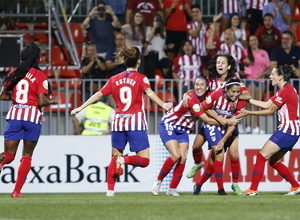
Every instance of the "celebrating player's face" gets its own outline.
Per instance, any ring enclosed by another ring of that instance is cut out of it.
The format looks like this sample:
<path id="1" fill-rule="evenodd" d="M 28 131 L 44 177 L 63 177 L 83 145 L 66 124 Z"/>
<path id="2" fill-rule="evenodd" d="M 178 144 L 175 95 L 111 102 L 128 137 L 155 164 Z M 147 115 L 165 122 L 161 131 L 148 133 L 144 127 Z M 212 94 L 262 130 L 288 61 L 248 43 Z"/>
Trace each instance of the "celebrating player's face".
<path id="1" fill-rule="evenodd" d="M 241 86 L 237 85 L 233 85 L 232 87 L 228 88 L 226 86 L 226 99 L 231 102 L 235 102 L 238 98 L 238 96 L 239 96 L 241 92 L 240 93 Z"/>
<path id="2" fill-rule="evenodd" d="M 271 81 L 272 86 L 276 86 L 278 84 L 279 80 L 278 70 L 275 68 L 273 68 L 271 75 L 269 77 Z"/>
<path id="3" fill-rule="evenodd" d="M 227 72 L 230 68 L 232 66 L 228 65 L 228 61 L 226 57 L 222 56 L 218 56 L 220 57 L 217 57 L 216 65 L 216 69 L 219 75 L 227 74 Z"/>
<path id="4" fill-rule="evenodd" d="M 197 96 L 200 97 L 204 95 L 209 88 L 208 85 L 207 85 L 205 80 L 201 78 L 197 78 L 194 85 L 194 89 L 196 93 Z"/>

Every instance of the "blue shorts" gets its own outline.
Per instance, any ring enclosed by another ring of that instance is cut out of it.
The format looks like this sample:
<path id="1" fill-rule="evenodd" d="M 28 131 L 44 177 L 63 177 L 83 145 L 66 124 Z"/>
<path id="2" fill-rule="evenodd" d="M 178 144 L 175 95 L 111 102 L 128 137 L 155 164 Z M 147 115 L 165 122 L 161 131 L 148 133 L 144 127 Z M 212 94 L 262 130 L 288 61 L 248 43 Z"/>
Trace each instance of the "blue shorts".
<path id="1" fill-rule="evenodd" d="M 223 12 L 222 17 L 229 19 L 231 19 L 229 18 L 233 15 L 231 14 L 235 14 L 234 13 L 224 13 Z M 241 17 L 242 16 L 242 12 L 237 12 L 239 13 L 236 13 L 237 14 Z"/>
<path id="2" fill-rule="evenodd" d="M 296 135 L 292 135 L 287 133 L 283 133 L 282 130 L 276 130 L 273 135 L 269 138 L 269 140 L 278 145 L 281 150 L 285 152 L 290 151 L 291 151 L 298 140 L 299 138 L 300 137 Z"/>
<path id="3" fill-rule="evenodd" d="M 164 144 L 165 145 L 168 141 L 173 140 L 177 140 L 179 144 L 180 143 L 189 143 L 189 131 L 175 126 L 170 126 L 161 121 L 160 120 L 159 127 L 159 131 L 161 139 Z"/>
<path id="4" fill-rule="evenodd" d="M 150 147 L 149 143 L 147 130 L 142 130 L 144 131 L 112 131 L 111 138 L 112 143 L 112 147 L 122 150 L 124 150 L 126 146 L 127 143 L 129 143 L 131 152 L 136 152 L 144 150 Z"/>
<path id="5" fill-rule="evenodd" d="M 262 82 L 254 80 L 252 85 L 252 82 L 253 81 L 248 81 L 248 79 L 245 83 L 245 85 L 247 88 L 250 84 L 251 86 L 254 85 L 252 86 L 258 87 L 265 88 L 265 82 Z"/>
<path id="6" fill-rule="evenodd" d="M 211 146 L 213 146 L 217 145 L 219 141 L 223 138 L 226 132 L 223 130 L 219 129 L 219 127 L 211 125 L 203 125 L 202 128 L 209 145 L 207 149 L 211 149 Z M 226 141 L 224 145 L 224 150 L 226 153 L 227 148 L 229 148 L 233 141 L 235 137 L 239 135 L 238 127 L 236 127 L 232 134 L 230 136 Z"/>
<path id="7" fill-rule="evenodd" d="M 4 135 L 5 140 L 10 141 L 18 140 L 22 140 L 35 141 L 39 139 L 41 126 L 40 124 L 33 123 L 33 122 L 17 120 L 8 120 L 5 128 Z"/>

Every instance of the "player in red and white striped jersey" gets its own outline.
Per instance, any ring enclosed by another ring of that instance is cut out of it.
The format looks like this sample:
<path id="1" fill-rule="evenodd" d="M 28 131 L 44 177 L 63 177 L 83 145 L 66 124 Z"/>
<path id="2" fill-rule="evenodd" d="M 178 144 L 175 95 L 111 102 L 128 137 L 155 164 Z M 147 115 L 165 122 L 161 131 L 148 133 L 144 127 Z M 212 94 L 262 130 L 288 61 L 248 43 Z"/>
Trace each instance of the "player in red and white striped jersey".
<path id="1" fill-rule="evenodd" d="M 42 113 L 41 107 L 57 103 L 58 101 L 57 97 L 49 98 L 48 100 L 47 95 L 52 93 L 50 88 L 48 88 L 49 85 L 46 74 L 41 71 L 38 66 L 40 55 L 40 50 L 34 43 L 30 44 L 21 51 L 20 56 L 22 61 L 20 65 L 9 73 L 4 83 L 4 85 L 0 95 L 0 100 L 8 101 L 12 99 L 13 103 L 6 117 L 7 123 L 4 133 L 4 137 L 5 141 L 4 146 L 5 150 L 0 155 L 0 172 L 1 172 L 3 165 L 11 163 L 14 159 L 20 140 L 23 140 L 24 146 L 22 156 L 22 160 L 18 171 L 18 175 L 14 191 L 11 196 L 14 197 L 23 197 L 20 192 L 25 182 L 28 173 L 31 167 L 31 158 L 35 147 L 38 141 L 40 133 Z"/>
<path id="2" fill-rule="evenodd" d="M 300 186 L 291 172 L 281 161 L 283 157 L 287 152 L 292 150 L 299 138 L 300 134 L 299 103 L 299 97 L 297 92 L 293 86 L 288 82 L 293 72 L 293 68 L 287 64 L 273 69 L 271 75 L 269 77 L 273 86 L 277 86 L 280 88 L 275 95 L 267 102 L 250 99 L 249 103 L 259 107 L 264 108 L 264 110 L 256 111 L 243 111 L 240 115 L 240 117 L 244 117 L 248 115 L 263 115 L 261 116 L 272 115 L 277 110 L 279 124 L 278 128 L 265 144 L 257 155 L 257 159 L 252 174 L 252 183 L 250 187 L 243 195 L 258 195 L 257 187 L 263 175 L 266 161 L 269 160 L 270 165 L 283 177 L 291 184 L 290 192 L 285 195 L 295 195 L 300 194 Z"/>
<path id="3" fill-rule="evenodd" d="M 148 137 L 147 132 L 147 124 L 144 109 L 144 101 L 143 97 L 144 93 L 153 101 L 168 111 L 172 108 L 172 103 L 165 103 L 152 91 L 147 77 L 137 72 L 139 66 L 141 61 L 141 55 L 139 49 L 136 47 L 120 47 L 117 51 L 116 60 L 123 60 L 127 68 L 125 72 L 120 73 L 110 78 L 104 87 L 90 98 L 82 105 L 71 112 L 72 116 L 89 105 L 99 100 L 104 96 L 111 94 L 113 97 L 117 106 L 112 124 L 112 159 L 108 169 L 107 175 L 108 191 L 106 195 L 109 197 L 114 196 L 114 188 L 117 176 L 123 174 L 123 163 L 143 167 L 147 167 L 149 163 L 150 154 Z M 121 156 L 128 141 L 132 152 L 136 152 L 136 155 L 123 157 Z"/>

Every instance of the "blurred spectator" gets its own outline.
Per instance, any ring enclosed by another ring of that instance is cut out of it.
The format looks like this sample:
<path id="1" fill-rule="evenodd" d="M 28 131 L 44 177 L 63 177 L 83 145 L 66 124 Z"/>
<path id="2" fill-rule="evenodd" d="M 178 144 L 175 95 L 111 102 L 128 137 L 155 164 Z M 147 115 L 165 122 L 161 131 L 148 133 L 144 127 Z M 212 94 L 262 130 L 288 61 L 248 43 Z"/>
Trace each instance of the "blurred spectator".
<path id="1" fill-rule="evenodd" d="M 182 94 L 183 94 L 193 87 L 193 84 L 195 80 L 198 76 L 203 75 L 201 71 L 205 69 L 206 69 L 206 67 L 202 60 L 200 56 L 196 54 L 192 45 L 191 41 L 185 40 L 187 41 L 183 41 L 179 52 L 179 56 L 174 59 L 173 76 L 174 79 L 178 79 L 183 80 L 182 83 Z M 180 86 L 178 83 L 179 88 L 180 90 Z"/>
<path id="2" fill-rule="evenodd" d="M 244 47 L 247 47 L 247 40 L 246 31 L 242 28 L 241 27 L 241 18 L 237 13 L 233 13 L 230 18 L 230 20 L 229 24 L 227 28 L 231 28 L 234 32 L 235 36 L 235 43 L 244 49 Z M 222 32 L 222 34 L 220 38 L 220 41 L 224 41 L 224 32 Z"/>
<path id="3" fill-rule="evenodd" d="M 115 53 L 117 49 L 118 48 L 126 45 L 125 42 L 125 38 L 123 33 L 121 32 L 120 32 L 116 34 L 115 40 L 115 44 L 116 46 L 108 50 L 106 56 L 105 61 L 108 72 L 108 76 L 109 78 L 117 74 L 126 70 L 126 66 L 120 62 L 115 59 Z"/>
<path id="4" fill-rule="evenodd" d="M 288 4 L 284 2 L 280 2 L 280 0 L 273 0 L 263 8 L 263 17 L 266 13 L 270 13 L 273 15 L 274 19 L 274 26 L 278 28 L 281 32 L 282 33 L 287 30 L 288 30 L 289 26 L 291 23 L 292 19 L 292 15 L 290 9 L 289 4 Z"/>
<path id="5" fill-rule="evenodd" d="M 259 27 L 263 25 L 263 21 L 262 17 L 263 7 L 267 5 L 268 4 L 268 0 L 245 0 L 246 4 L 246 9 L 248 21 L 247 22 L 250 27 L 249 29 L 250 35 L 254 35 L 256 31 Z"/>
<path id="6" fill-rule="evenodd" d="M 223 53 L 231 55 L 235 60 L 237 65 L 237 71 L 236 75 L 241 78 L 244 74 L 243 69 L 244 71 L 244 65 L 249 65 L 249 60 L 245 55 L 243 48 L 236 44 L 235 43 L 235 36 L 234 32 L 231 28 L 227 28 L 224 33 L 224 42 L 221 41 L 214 44 L 213 39 L 214 38 L 210 35 L 207 42 L 207 49 L 211 50 L 215 53 Z M 210 26 L 214 32 L 215 29 L 215 25 Z"/>
<path id="7" fill-rule="evenodd" d="M 182 42 L 187 39 L 186 38 L 187 31 L 186 28 L 187 24 L 186 20 L 186 16 L 192 17 L 191 14 L 190 5 L 189 1 L 185 0 L 165 0 L 164 5 L 164 13 L 166 21 L 166 42 L 167 48 L 166 52 L 169 59 L 173 60 L 174 56 L 178 51 Z"/>
<path id="8" fill-rule="evenodd" d="M 154 14 L 157 13 L 162 17 L 163 17 L 163 13 L 162 10 L 160 3 L 158 0 L 129 0 L 126 13 L 126 23 L 129 24 L 131 15 L 135 12 L 139 12 L 143 15 L 144 19 L 145 26 L 149 26 L 152 21 Z"/>
<path id="9" fill-rule="evenodd" d="M 270 62 L 268 54 L 265 50 L 260 49 L 257 37 L 254 35 L 250 35 L 248 39 L 248 47 L 245 51 L 245 55 L 249 58 L 250 64 L 247 68 L 246 66 L 244 71 L 247 79 L 263 79 L 271 70 L 270 66 Z M 254 81 L 246 81 L 246 85 L 249 92 L 254 99 L 258 100 L 262 100 L 265 90 L 265 80 L 256 80 Z M 259 127 L 259 120 L 258 116 L 254 116 L 253 127 L 252 133 L 257 134 L 263 134 L 266 132 Z M 246 126 L 245 133 L 251 133 L 251 118 L 249 115 L 246 119 Z M 248 110 L 251 110 L 249 103 L 247 101 L 246 106 Z M 259 109 L 255 105 L 254 110 L 256 111 Z"/>
<path id="10" fill-rule="evenodd" d="M 281 33 L 279 29 L 273 26 L 273 15 L 269 13 L 268 13 L 264 15 L 263 23 L 264 25 L 259 28 L 256 32 L 255 35 L 257 36 L 259 43 L 259 47 L 267 51 L 269 56 L 270 56 L 272 49 L 281 44 Z"/>
<path id="11" fill-rule="evenodd" d="M 113 118 L 115 111 L 114 109 L 104 103 L 99 101 L 99 102 L 90 105 L 81 111 L 72 118 L 72 120 L 76 136 L 77 135 L 107 135 L 111 134 L 111 122 Z"/>
<path id="12" fill-rule="evenodd" d="M 110 6 L 106 5 L 106 3 L 102 1 L 100 1 L 97 7 L 94 7 L 89 14 L 87 18 L 83 21 L 82 26 L 83 29 L 87 29 L 91 35 L 92 43 L 93 41 L 96 45 L 98 54 L 104 58 L 106 53 L 109 48 L 114 46 L 114 28 L 118 28 L 122 27 L 117 17 L 112 10 Z"/>
<path id="13" fill-rule="evenodd" d="M 106 79 L 106 67 L 104 59 L 97 54 L 96 45 L 92 43 L 87 43 L 84 53 L 84 59 L 83 59 L 81 64 L 81 68 L 83 75 L 82 79 Z M 83 89 L 82 93 L 84 97 L 84 100 L 87 100 L 90 96 L 90 92 L 94 93 L 98 91 L 99 91 L 99 85 L 97 81 L 93 82 L 93 84 L 91 87 L 89 81 L 84 81 L 82 88 Z"/>
<path id="14" fill-rule="evenodd" d="M 284 65 L 287 64 L 293 67 L 293 74 L 291 75 L 291 79 L 299 79 L 300 67 L 300 47 L 296 46 L 297 45 L 292 44 L 293 36 L 294 36 L 292 32 L 290 31 L 284 31 L 281 38 L 281 45 L 274 48 L 271 53 L 270 59 L 271 63 L 271 67 L 272 69 L 280 65 Z M 300 90 L 298 81 L 295 81 L 293 85 L 299 93 Z"/>
<path id="15" fill-rule="evenodd" d="M 126 46 L 135 46 L 139 48 L 142 53 L 142 48 L 144 47 L 145 39 L 145 33 L 146 31 L 144 23 L 143 15 L 139 12 L 135 12 L 131 15 L 130 19 L 130 23 L 126 24 L 124 24 L 121 28 L 121 32 L 124 33 L 125 38 L 125 42 Z"/>
<path id="16" fill-rule="evenodd" d="M 125 19 L 126 9 L 127 0 L 104 0 L 104 1 L 107 5 L 111 6 L 111 7 L 113 11 L 116 15 L 120 23 L 123 24 L 125 23 Z"/>
<path id="17" fill-rule="evenodd" d="M 231 17 L 233 13 L 237 13 L 240 16 L 242 16 L 242 13 L 240 5 L 240 0 L 223 0 L 222 7 L 222 11 L 221 28 L 222 33 L 229 25 L 230 21 L 230 17 Z"/>

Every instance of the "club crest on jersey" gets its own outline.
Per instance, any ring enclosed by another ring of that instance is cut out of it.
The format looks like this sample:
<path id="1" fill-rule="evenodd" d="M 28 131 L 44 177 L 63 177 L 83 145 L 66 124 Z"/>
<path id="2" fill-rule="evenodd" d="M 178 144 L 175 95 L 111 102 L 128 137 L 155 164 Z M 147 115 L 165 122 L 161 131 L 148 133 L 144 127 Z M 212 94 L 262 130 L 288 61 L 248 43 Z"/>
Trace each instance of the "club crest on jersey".
<path id="1" fill-rule="evenodd" d="M 211 96 L 208 96 L 206 99 L 206 103 L 209 104 L 213 101 L 212 100 Z"/>
<path id="2" fill-rule="evenodd" d="M 214 136 L 212 137 L 211 138 L 211 139 L 213 142 L 216 141 L 216 137 Z"/>
<path id="3" fill-rule="evenodd" d="M 150 85 L 149 81 L 147 77 L 144 77 L 143 81 L 145 81 L 143 82 Z"/>
<path id="4" fill-rule="evenodd" d="M 172 131 L 169 130 L 168 133 L 169 137 L 170 136 L 172 135 Z"/>
<path id="5" fill-rule="evenodd" d="M 48 82 L 49 81 L 45 80 L 43 82 L 43 86 L 47 91 L 48 89 Z"/>
<path id="6" fill-rule="evenodd" d="M 193 107 L 192 107 L 195 112 L 199 112 L 200 110 L 200 105 L 198 104 L 194 104 Z"/>

